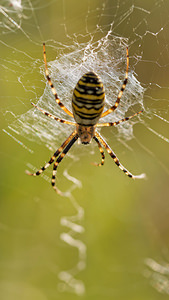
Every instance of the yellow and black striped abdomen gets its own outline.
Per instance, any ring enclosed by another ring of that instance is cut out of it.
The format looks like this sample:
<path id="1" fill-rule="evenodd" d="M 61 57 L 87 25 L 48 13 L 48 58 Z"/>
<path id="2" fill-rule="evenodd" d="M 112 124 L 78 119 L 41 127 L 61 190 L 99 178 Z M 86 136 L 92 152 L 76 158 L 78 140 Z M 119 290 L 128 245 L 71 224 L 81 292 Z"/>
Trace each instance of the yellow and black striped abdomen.
<path id="1" fill-rule="evenodd" d="M 103 84 L 99 76 L 93 72 L 88 72 L 82 76 L 76 85 L 76 86 L 73 92 L 72 105 L 73 112 L 74 118 L 77 124 L 78 124 L 86 126 L 91 126 L 95 125 L 98 121 L 103 111 L 105 99 L 105 94 Z"/>

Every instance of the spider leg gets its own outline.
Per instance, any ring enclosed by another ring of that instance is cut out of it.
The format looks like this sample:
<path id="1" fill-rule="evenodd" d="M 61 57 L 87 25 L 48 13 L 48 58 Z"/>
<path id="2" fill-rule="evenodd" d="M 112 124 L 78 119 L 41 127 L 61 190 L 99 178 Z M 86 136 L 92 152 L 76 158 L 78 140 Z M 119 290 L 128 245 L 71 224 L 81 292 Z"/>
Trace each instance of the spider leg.
<path id="1" fill-rule="evenodd" d="M 125 89 L 127 83 L 128 77 L 129 60 L 128 48 L 127 46 L 126 50 L 127 54 L 127 64 L 126 71 L 125 80 L 124 78 L 123 84 L 119 93 L 116 101 L 114 105 L 106 111 L 102 113 L 101 118 L 104 117 L 114 111 L 118 106 L 120 102 L 120 100 Z"/>
<path id="2" fill-rule="evenodd" d="M 31 173 L 27 170 L 25 171 L 27 175 L 36 176 L 40 175 L 43 172 L 53 163 L 56 158 L 64 149 L 67 145 L 73 138 L 75 135 L 76 137 L 77 132 L 76 134 L 76 129 L 64 142 L 57 150 L 50 159 L 48 163 L 47 163 L 40 169 L 36 172 L 35 173 Z"/>
<path id="3" fill-rule="evenodd" d="M 99 141 L 105 148 L 109 154 L 113 159 L 117 166 L 129 177 L 134 179 L 138 178 L 140 179 L 145 177 L 145 174 L 138 175 L 134 175 L 127 170 L 119 161 L 119 160 L 116 155 L 110 147 L 101 136 L 98 132 L 95 132 L 95 136 L 97 137 Z"/>
<path id="4" fill-rule="evenodd" d="M 138 112 L 129 117 L 127 117 L 115 122 L 100 123 L 99 123 L 95 126 L 98 127 L 106 127 L 107 125 L 107 127 L 111 126 L 115 126 L 121 123 L 129 120 L 134 117 L 143 112 L 143 110 L 142 110 Z"/>
<path id="5" fill-rule="evenodd" d="M 47 116 L 48 116 L 53 119 L 59 122 L 71 125 L 74 125 L 75 127 L 76 123 L 74 122 L 69 121 L 62 119 L 58 118 L 47 112 L 43 110 L 33 103 L 31 103 L 32 105 L 40 111 Z"/>
<path id="6" fill-rule="evenodd" d="M 52 180 L 51 182 L 52 186 L 57 193 L 60 194 L 61 194 L 60 190 L 56 187 L 56 176 L 57 168 L 59 164 L 62 160 L 73 145 L 76 141 L 78 139 L 78 135 L 76 131 L 75 132 L 74 137 L 73 135 L 71 139 L 63 151 L 59 156 L 54 164 L 53 169 Z"/>
<path id="7" fill-rule="evenodd" d="M 104 164 L 105 156 L 103 149 L 97 137 L 95 136 L 92 138 L 97 142 L 102 158 L 101 163 L 96 164 L 98 163 L 92 163 L 93 165 L 98 166 L 102 166 Z"/>
<path id="8" fill-rule="evenodd" d="M 45 43 L 43 43 L 43 53 L 44 57 L 45 69 L 45 74 L 49 84 L 51 88 L 52 92 L 55 97 L 56 102 L 60 107 L 63 110 L 69 115 L 72 117 L 73 117 L 72 111 L 71 113 L 63 104 L 58 97 L 55 87 L 54 87 L 50 77 L 49 74 L 48 68 L 47 67 L 46 52 L 45 47 Z"/>

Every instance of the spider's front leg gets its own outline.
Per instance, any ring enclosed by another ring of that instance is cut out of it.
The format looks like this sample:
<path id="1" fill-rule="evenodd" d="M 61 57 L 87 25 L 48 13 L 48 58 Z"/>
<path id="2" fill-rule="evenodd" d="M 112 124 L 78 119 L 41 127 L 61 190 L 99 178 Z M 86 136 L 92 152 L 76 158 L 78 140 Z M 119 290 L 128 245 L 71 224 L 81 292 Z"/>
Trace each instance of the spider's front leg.
<path id="1" fill-rule="evenodd" d="M 98 145 L 101 155 L 102 158 L 101 163 L 91 163 L 96 166 L 100 166 L 104 165 L 105 157 L 105 155 L 102 147 L 97 137 L 95 135 L 93 138 L 96 142 Z"/>
<path id="2" fill-rule="evenodd" d="M 64 149 L 73 138 L 76 134 L 76 130 L 74 130 L 74 131 L 64 142 L 57 150 L 46 164 L 36 172 L 34 173 L 32 173 L 27 170 L 25 171 L 27 175 L 33 176 L 37 176 L 44 172 L 54 161 L 58 156 Z"/>
<path id="3" fill-rule="evenodd" d="M 146 175 L 145 174 L 135 175 L 134 175 L 125 168 L 120 162 L 116 155 L 110 147 L 101 136 L 98 132 L 95 132 L 95 136 L 97 137 L 99 141 L 105 148 L 109 154 L 113 159 L 117 166 L 129 177 L 135 179 L 141 179 L 146 177 Z"/>
<path id="4" fill-rule="evenodd" d="M 52 177 L 52 181 L 51 182 L 52 186 L 57 193 L 60 194 L 64 194 L 60 192 L 60 191 L 56 186 L 56 176 L 57 168 L 59 164 L 62 160 L 73 145 L 76 141 L 78 138 L 78 134 L 76 133 L 72 138 L 69 143 L 65 148 L 61 154 L 59 156 L 54 164 Z"/>

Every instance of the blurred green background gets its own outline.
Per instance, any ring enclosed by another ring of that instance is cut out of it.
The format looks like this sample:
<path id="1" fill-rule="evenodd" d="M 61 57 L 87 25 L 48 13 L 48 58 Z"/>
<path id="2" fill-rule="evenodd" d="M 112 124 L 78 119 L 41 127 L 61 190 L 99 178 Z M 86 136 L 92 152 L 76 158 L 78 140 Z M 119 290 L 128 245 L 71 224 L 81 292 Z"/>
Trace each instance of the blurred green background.
<path id="1" fill-rule="evenodd" d="M 40 97 L 44 88 L 44 81 L 39 69 L 43 63 L 42 52 L 42 41 L 53 44 L 57 42 L 69 45 L 72 41 L 67 37 L 78 34 L 94 33 L 97 24 L 106 32 L 113 23 L 113 34 L 128 38 L 131 58 L 131 69 L 133 66 L 137 78 L 146 89 L 144 100 L 146 125 L 139 123 L 134 127 L 134 138 L 127 143 L 128 148 L 123 145 L 112 131 L 105 128 L 102 133 L 124 165 L 135 174 L 147 173 L 147 180 L 130 181 L 116 166 L 107 154 L 105 166 L 100 168 L 93 167 L 90 162 L 100 160 L 100 154 L 97 148 L 76 146 L 70 151 L 80 159 L 74 162 L 69 156 L 60 164 L 57 183 L 61 190 L 65 190 L 72 184 L 63 176 L 63 172 L 68 165 L 69 174 L 82 182 L 82 188 L 77 188 L 72 192 L 73 198 L 61 197 L 55 194 L 49 183 L 40 178 L 30 178 L 24 174 L 28 162 L 39 168 L 52 154 L 43 144 L 39 145 L 20 136 L 20 140 L 35 153 L 31 154 L 1 130 L 0 134 L 1 138 L 0 223 L 0 299 L 5 300 L 77 299 L 80 293 L 81 299 L 120 299 L 141 300 L 168 299 L 169 289 L 169 252 L 169 143 L 149 130 L 148 126 L 168 139 L 168 123 L 161 119 L 169 120 L 168 108 L 169 98 L 168 94 L 169 78 L 169 23 L 168 19 L 169 7 L 168 1 L 98 1 L 59 0 L 47 2 L 43 1 L 2 2 L 1 13 L 1 33 L 0 37 L 1 47 L 1 77 L 0 84 L 1 116 L 1 128 L 6 129 L 17 116 L 24 113 L 30 109 L 30 100 Z M 81 233 L 76 232 L 72 229 L 62 225 L 63 216 L 69 217 L 72 222 L 81 226 Z M 72 238 L 79 241 L 78 246 L 71 246 L 59 237 L 66 231 Z M 48 62 L 56 58 L 55 49 L 48 51 Z M 59 278 L 66 270 L 73 277 L 62 280 Z M 27 73 L 29 62 L 35 62 L 33 72 Z M 11 17 L 21 27 L 16 29 L 16 24 L 11 22 Z M 64 142 L 61 135 L 57 146 Z M 153 117 L 152 111 L 162 118 Z M 21 4 L 21 8 L 15 7 L 16 3 Z M 24 75 L 24 87 L 21 83 Z M 47 174 L 51 177 L 51 168 Z M 71 218 L 79 212 L 78 217 Z"/>

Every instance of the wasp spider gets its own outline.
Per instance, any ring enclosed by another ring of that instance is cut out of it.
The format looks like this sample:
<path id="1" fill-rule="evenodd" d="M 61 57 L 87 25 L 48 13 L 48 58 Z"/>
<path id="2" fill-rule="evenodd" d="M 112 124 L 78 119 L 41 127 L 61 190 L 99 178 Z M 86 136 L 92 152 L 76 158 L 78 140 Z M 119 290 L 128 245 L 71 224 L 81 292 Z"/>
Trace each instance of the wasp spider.
<path id="1" fill-rule="evenodd" d="M 63 110 L 70 116 L 74 118 L 75 122 L 65 120 L 58 118 L 43 110 L 34 104 L 30 103 L 45 115 L 59 122 L 75 126 L 73 133 L 69 136 L 57 150 L 46 164 L 35 173 L 25 172 L 29 175 L 35 176 L 39 175 L 55 161 L 53 168 L 53 171 L 51 184 L 57 193 L 61 193 L 56 186 L 55 180 L 57 168 L 59 164 L 72 146 L 79 138 L 82 144 L 89 144 L 93 138 L 98 145 L 102 158 L 101 163 L 96 165 L 100 166 L 104 164 L 105 157 L 102 145 L 105 148 L 116 164 L 129 178 L 143 178 L 144 174 L 137 176 L 132 175 L 125 167 L 123 167 L 116 155 L 100 134 L 96 130 L 97 127 L 114 126 L 129 120 L 143 111 L 140 111 L 131 116 L 127 117 L 115 122 L 98 123 L 99 119 L 104 117 L 114 111 L 118 107 L 121 98 L 126 86 L 128 77 L 129 60 L 128 47 L 127 50 L 127 62 L 126 73 L 124 81 L 116 101 L 114 105 L 104 112 L 103 111 L 105 103 L 105 93 L 102 81 L 99 76 L 92 71 L 85 74 L 80 78 L 74 89 L 72 99 L 72 112 L 67 109 L 59 99 L 55 88 L 50 78 L 47 66 L 45 43 L 43 45 L 43 51 L 46 77 L 50 86 L 56 102 L 60 107 Z"/>

